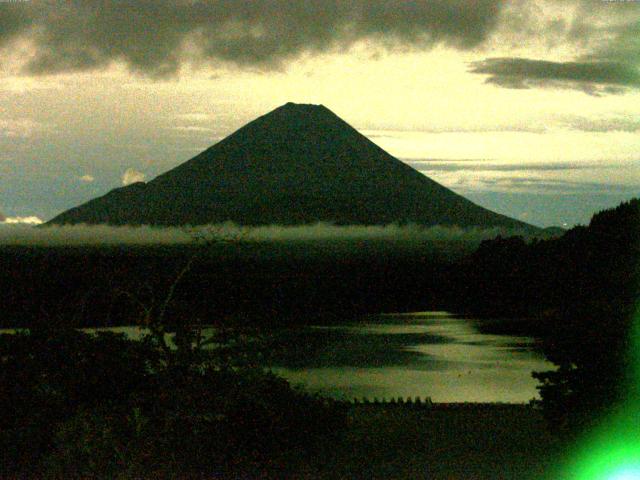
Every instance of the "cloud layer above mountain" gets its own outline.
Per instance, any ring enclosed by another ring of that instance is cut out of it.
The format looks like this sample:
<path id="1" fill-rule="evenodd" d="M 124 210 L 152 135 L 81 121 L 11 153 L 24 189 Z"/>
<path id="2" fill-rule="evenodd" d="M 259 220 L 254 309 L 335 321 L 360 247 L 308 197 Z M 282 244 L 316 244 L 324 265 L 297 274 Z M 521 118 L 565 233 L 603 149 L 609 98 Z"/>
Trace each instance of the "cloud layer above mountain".
<path id="1" fill-rule="evenodd" d="M 158 76 L 175 73 L 186 58 L 213 63 L 225 61 L 240 65 L 273 66 L 284 60 L 303 53 L 345 48 L 359 40 L 376 39 L 391 45 L 414 45 L 422 47 L 442 43 L 458 48 L 471 48 L 484 41 L 497 22 L 504 0 L 433 0 L 426 2 L 397 2 L 386 0 L 309 0 L 292 2 L 287 0 L 202 0 L 139 0 L 134 2 L 81 0 L 72 2 L 71 1 L 8 2 L 0 6 L 0 47 L 20 38 L 29 38 L 35 43 L 36 51 L 25 67 L 32 73 L 47 73 L 90 69 L 105 66 L 114 61 L 124 61 L 132 70 Z"/>
<path id="2" fill-rule="evenodd" d="M 617 2 L 574 0 L 563 2 L 507 0 L 434 0 L 419 2 L 384 0 L 179 0 L 139 0 L 135 2 L 80 0 L 71 2 L 59 0 L 0 2 L 0 48 L 27 42 L 33 48 L 22 65 L 25 72 L 36 75 L 104 68 L 120 61 L 132 70 L 153 77 L 164 77 L 176 74 L 184 64 L 216 66 L 222 64 L 264 69 L 280 68 L 285 62 L 306 54 L 345 51 L 358 42 L 368 42 L 390 50 L 426 49 L 440 44 L 457 49 L 481 51 L 495 35 L 501 36 L 493 44 L 543 42 L 549 51 L 560 46 L 569 46 L 578 53 L 569 59 L 527 58 L 519 57 L 487 58 L 473 62 L 471 72 L 489 75 L 487 82 L 506 88 L 528 88 L 535 86 L 574 88 L 590 93 L 621 93 L 624 89 L 640 87 L 638 68 L 640 53 L 640 4 L 636 2 Z"/>

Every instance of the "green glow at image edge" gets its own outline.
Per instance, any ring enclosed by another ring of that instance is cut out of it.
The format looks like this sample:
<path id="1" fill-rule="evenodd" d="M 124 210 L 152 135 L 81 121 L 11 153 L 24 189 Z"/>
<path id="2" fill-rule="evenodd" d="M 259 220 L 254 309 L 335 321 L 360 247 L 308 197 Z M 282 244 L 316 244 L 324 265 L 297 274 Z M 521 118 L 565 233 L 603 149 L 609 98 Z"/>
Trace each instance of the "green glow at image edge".
<path id="1" fill-rule="evenodd" d="M 593 480 L 640 480 L 640 398 L 638 394 L 640 387 L 640 311 L 637 308 L 631 333 L 632 337 L 630 357 L 631 371 L 629 377 L 630 383 L 628 387 L 629 397 L 624 407 L 614 415 L 605 419 L 594 433 L 583 440 L 575 451 L 575 455 L 571 455 L 571 461 L 558 479 Z"/>

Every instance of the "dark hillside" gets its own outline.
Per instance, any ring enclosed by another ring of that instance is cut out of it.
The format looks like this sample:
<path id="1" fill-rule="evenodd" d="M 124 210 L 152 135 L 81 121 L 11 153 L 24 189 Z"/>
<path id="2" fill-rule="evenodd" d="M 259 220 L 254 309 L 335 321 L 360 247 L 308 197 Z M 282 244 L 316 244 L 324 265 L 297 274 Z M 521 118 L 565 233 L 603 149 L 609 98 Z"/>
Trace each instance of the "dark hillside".
<path id="1" fill-rule="evenodd" d="M 3 312 L 0 328 L 59 322 L 76 326 L 127 325 L 139 322 L 142 312 L 132 295 L 146 305 L 161 302 L 178 274 L 195 254 L 197 259 L 177 287 L 167 318 L 172 321 L 201 321 L 205 323 L 228 321 L 228 317 L 250 317 L 254 323 L 273 325 L 286 322 L 307 323 L 322 315 L 340 314 L 340 318 L 364 312 L 421 310 L 439 304 L 441 300 L 436 292 L 447 286 L 444 276 L 451 267 L 446 258 L 425 251 L 422 245 L 389 245 L 385 242 L 291 242 L 220 244 L 204 248 L 183 246 L 109 247 L 0 247 L 0 300 Z"/>
<path id="2" fill-rule="evenodd" d="M 459 297 L 465 308 L 476 313 L 498 316 L 538 316 L 545 314 L 591 309 L 596 305 L 609 305 L 627 309 L 633 308 L 638 292 L 638 262 L 640 258 L 640 200 L 634 199 L 615 208 L 596 213 L 588 226 L 578 226 L 566 232 L 563 236 L 547 240 L 538 240 L 528 243 L 520 237 L 500 238 L 483 241 L 479 249 L 467 260 L 462 275 L 469 281 L 460 283 L 461 290 Z"/>
<path id="3" fill-rule="evenodd" d="M 624 404 L 632 405 L 629 414 L 636 414 L 640 392 L 637 376 L 638 326 L 637 306 L 640 293 L 640 200 L 634 199 L 615 208 L 595 214 L 588 226 L 573 228 L 560 238 L 527 244 L 520 238 L 499 239 L 484 242 L 464 268 L 467 284 L 458 281 L 460 301 L 468 311 L 506 318 L 517 316 L 526 317 L 522 322 L 492 322 L 483 326 L 493 333 L 520 333 L 541 337 L 546 357 L 557 366 L 557 370 L 533 374 L 539 381 L 545 415 L 554 429 L 568 435 L 589 431 L 603 415 L 624 411 Z"/>

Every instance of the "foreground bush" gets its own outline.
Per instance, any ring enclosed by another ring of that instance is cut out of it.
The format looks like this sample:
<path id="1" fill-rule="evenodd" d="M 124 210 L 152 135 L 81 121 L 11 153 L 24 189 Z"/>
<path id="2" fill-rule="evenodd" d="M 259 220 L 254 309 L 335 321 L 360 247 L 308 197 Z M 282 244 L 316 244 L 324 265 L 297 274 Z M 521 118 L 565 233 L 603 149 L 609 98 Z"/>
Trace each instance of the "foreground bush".
<path id="1" fill-rule="evenodd" d="M 127 340 L 122 335 L 106 334 L 94 336 L 74 331 L 0 336 L 0 431 L 1 469 L 6 475 L 23 476 L 129 478 L 185 477 L 234 478 L 239 476 L 261 478 L 281 475 L 300 461 L 317 456 L 340 430 L 343 416 L 335 405 L 292 389 L 286 381 L 256 368 L 222 368 L 214 363 L 189 364 L 173 362 L 162 368 L 158 367 L 157 352 L 146 344 Z"/>

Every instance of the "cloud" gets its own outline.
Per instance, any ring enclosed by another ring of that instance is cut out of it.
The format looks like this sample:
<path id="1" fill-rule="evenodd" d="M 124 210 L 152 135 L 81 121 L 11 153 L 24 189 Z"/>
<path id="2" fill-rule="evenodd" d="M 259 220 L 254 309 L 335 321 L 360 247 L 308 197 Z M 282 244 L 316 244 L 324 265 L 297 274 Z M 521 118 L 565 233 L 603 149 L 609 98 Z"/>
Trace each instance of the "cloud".
<path id="1" fill-rule="evenodd" d="M 557 62 L 524 58 L 505 57 L 507 58 L 491 58 L 471 63 L 470 73 L 490 75 L 485 82 L 508 88 L 528 88 L 540 86 L 579 89 L 591 94 L 608 93 L 621 93 L 625 87 L 632 88 L 640 88 L 640 71 L 635 66 L 622 63 L 602 61 L 580 62 Z"/>
<path id="2" fill-rule="evenodd" d="M 631 133 L 640 132 L 640 119 L 629 117 L 597 118 L 592 118 L 573 116 L 566 116 L 559 120 L 570 128 L 576 130 L 590 132 L 610 132 L 614 131 Z"/>
<path id="3" fill-rule="evenodd" d="M 81 177 L 80 175 L 79 180 L 86 183 L 90 183 L 94 181 L 96 179 L 91 175 L 87 174 L 82 176 Z"/>
<path id="4" fill-rule="evenodd" d="M 477 179 L 478 184 L 489 190 L 495 189 L 514 192 L 523 191 L 546 193 L 563 194 L 623 192 L 633 193 L 637 192 L 637 186 L 599 182 L 579 181 L 546 178 L 535 176 L 505 176 L 507 177 L 485 178 Z"/>
<path id="5" fill-rule="evenodd" d="M 186 121 L 202 122 L 206 122 L 211 121 L 214 116 L 210 114 L 204 113 L 186 113 L 184 114 L 180 114 L 176 115 L 176 118 Z"/>
<path id="6" fill-rule="evenodd" d="M 640 62 L 640 23 L 638 19 L 640 12 L 640 5 L 636 0 L 630 1 L 605 1 L 595 2 L 587 0 L 582 0 L 579 4 L 579 9 L 567 33 L 570 38 L 580 44 L 589 45 L 589 51 L 579 57 L 583 60 L 605 61 L 634 64 L 637 66 Z"/>
<path id="7" fill-rule="evenodd" d="M 0 7 L 0 47 L 19 36 L 33 26 L 34 19 L 32 7 L 29 4 L 28 8 L 18 2 L 4 2 Z"/>
<path id="8" fill-rule="evenodd" d="M 282 61 L 307 53 L 342 50 L 361 40 L 374 40 L 383 45 L 426 48 L 439 43 L 464 50 L 480 45 L 496 26 L 505 0 L 434 0 L 419 2 L 380 0 L 257 0 L 247 1 L 225 0 L 138 0 L 134 2 L 113 0 L 81 0 L 70 2 L 58 0 L 27 2 L 5 2 L 0 4 L 0 48 L 18 39 L 29 39 L 35 47 L 35 52 L 26 65 L 27 72 L 41 74 L 95 69 L 108 66 L 111 62 L 124 62 L 132 70 L 154 76 L 174 75 L 185 61 L 204 62 L 215 65 L 222 61 L 241 66 L 277 67 Z"/>
<path id="9" fill-rule="evenodd" d="M 2 217 L 0 214 L 0 223 L 5 224 L 11 225 L 15 224 L 38 225 L 43 223 L 43 220 L 36 216 L 19 217 Z"/>
<path id="10" fill-rule="evenodd" d="M 189 125 L 191 126 L 182 126 L 170 127 L 174 130 L 182 132 L 191 132 L 200 133 L 207 132 L 205 133 L 213 132 L 217 131 L 211 128 L 199 126 L 195 126 Z"/>
<path id="11" fill-rule="evenodd" d="M 183 244 L 194 243 L 202 239 L 210 241 L 255 242 L 336 241 L 349 241 L 358 242 L 372 240 L 387 241 L 477 243 L 485 239 L 493 238 L 499 234 L 504 235 L 515 234 L 520 232 L 496 228 L 488 229 L 445 227 L 425 227 L 413 225 L 403 226 L 392 224 L 384 226 L 339 226 L 323 223 L 300 226 L 279 226 L 245 227 L 230 223 L 188 228 L 174 227 L 128 226 L 117 227 L 102 225 L 49 226 L 36 228 L 25 225 L 0 225 L 0 245 L 39 245 L 43 246 L 94 245 L 113 245 L 122 244 L 141 245 L 164 244 Z"/>
<path id="12" fill-rule="evenodd" d="M 485 133 L 506 132 L 529 133 L 546 133 L 548 130 L 546 125 L 540 124 L 531 124 L 527 125 L 508 123 L 508 122 L 491 124 L 487 122 L 483 125 L 473 126 L 461 126 L 457 125 L 453 126 L 444 125 L 440 126 L 429 126 L 414 130 L 404 130 L 400 131 L 388 130 L 362 130 L 361 133 L 372 139 L 385 139 L 389 138 L 393 139 L 400 138 L 408 134 L 417 133 L 444 134 L 449 133 Z"/>
<path id="13" fill-rule="evenodd" d="M 578 170 L 609 169 L 619 167 L 628 167 L 630 163 L 612 163 L 584 162 L 532 162 L 496 163 L 479 161 L 461 160 L 403 160 L 405 163 L 422 172 L 455 172 L 462 171 L 485 172 L 504 172 L 527 171 L 553 171 Z"/>
<path id="14" fill-rule="evenodd" d="M 0 137 L 25 139 L 30 138 L 35 134 L 45 132 L 49 130 L 48 126 L 46 124 L 25 118 L 18 118 L 16 119 L 0 119 Z"/>
<path id="15" fill-rule="evenodd" d="M 49 79 L 36 79 L 25 76 L 6 76 L 2 78 L 2 82 L 0 85 L 0 92 L 7 92 L 20 95 L 31 92 L 44 91 L 56 91 L 63 90 L 64 86 Z"/>
<path id="16" fill-rule="evenodd" d="M 576 52 L 575 62 L 564 62 L 523 58 L 488 58 L 473 67 L 472 71 L 490 75 L 489 82 L 507 88 L 555 87 L 580 89 L 590 94 L 617 93 L 639 86 L 632 71 L 640 56 L 640 24 L 637 20 L 638 2 L 625 1 L 569 0 L 565 2 L 510 0 L 434 0 L 413 2 L 396 0 L 145 0 L 129 1 L 111 0 L 91 1 L 40 0 L 0 2 L 0 49 L 17 43 L 31 45 L 32 51 L 21 59 L 27 74 L 47 74 L 105 68 L 115 62 L 124 63 L 132 71 L 155 77 L 176 75 L 184 64 L 216 66 L 230 64 L 255 71 L 281 68 L 285 62 L 307 54 L 344 51 L 361 41 L 391 50 L 426 49 L 439 45 L 466 50 L 484 47 L 500 51 L 505 45 L 515 49 L 535 41 L 550 51 L 557 48 Z M 507 66 L 495 64 L 497 60 L 511 62 Z M 599 72 L 603 72 L 609 80 L 601 82 Z M 518 67 L 523 73 L 504 73 Z"/>
<path id="17" fill-rule="evenodd" d="M 125 186 L 129 185 L 133 183 L 140 182 L 144 181 L 145 177 L 145 174 L 132 168 L 128 168 L 122 175 L 122 184 Z"/>
<path id="18" fill-rule="evenodd" d="M 471 73 L 489 75 L 487 82 L 501 87 L 515 89 L 542 88 L 576 89 L 591 95 L 621 94 L 640 87 L 640 3 L 634 0 L 569 0 L 561 2 L 540 0 L 534 1 L 512 0 L 503 11 L 503 21 L 495 35 L 493 44 L 497 51 L 502 44 L 510 45 L 510 50 L 515 52 L 530 51 L 542 51 L 549 58 L 527 58 L 523 55 L 487 59 L 471 63 Z M 527 48 L 533 43 L 539 48 Z"/>

